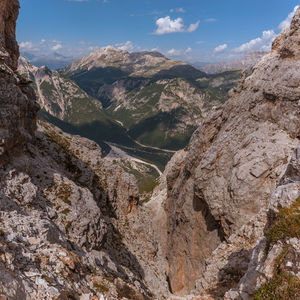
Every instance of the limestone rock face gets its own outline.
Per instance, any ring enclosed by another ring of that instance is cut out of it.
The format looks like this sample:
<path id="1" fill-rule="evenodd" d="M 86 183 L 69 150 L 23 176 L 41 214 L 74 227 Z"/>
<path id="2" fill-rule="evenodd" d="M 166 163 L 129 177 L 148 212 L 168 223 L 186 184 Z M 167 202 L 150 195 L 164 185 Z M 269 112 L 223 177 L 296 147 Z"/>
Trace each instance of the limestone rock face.
<path id="1" fill-rule="evenodd" d="M 134 176 L 126 173 L 118 166 L 102 158 L 102 151 L 96 143 L 86 139 L 64 133 L 54 126 L 41 121 L 37 125 L 36 118 L 38 107 L 33 90 L 28 86 L 29 81 L 19 76 L 16 71 L 18 56 L 18 50 L 14 33 L 19 4 L 18 0 L 5 0 L 0 3 L 0 175 L 0 299 L 40 300 L 45 299 L 79 299 L 84 300 L 107 299 L 130 299 L 143 300 L 154 298 L 147 286 L 157 287 L 155 293 L 166 293 L 166 287 L 160 287 L 159 282 L 163 281 L 163 276 L 158 275 L 158 268 L 144 259 L 145 252 L 156 263 L 156 248 L 151 228 L 143 227 L 142 217 L 146 225 L 148 216 L 146 211 L 138 210 L 139 198 L 137 183 Z M 134 238 L 142 242 L 133 244 Z"/>
<path id="2" fill-rule="evenodd" d="M 3 0 L 0 4 L 0 55 L 1 61 L 3 61 L 10 67 L 15 71 L 17 67 L 17 63 L 19 55 L 19 50 L 18 45 L 16 41 L 15 31 L 16 27 L 16 22 L 18 15 L 19 4 L 18 0 Z"/>
<path id="3" fill-rule="evenodd" d="M 16 71 L 19 52 L 18 46 L 15 37 L 15 28 L 19 5 L 18 1 L 5 0 L 0 2 L 0 166 L 5 156 L 14 152 L 21 152 L 24 142 L 31 139 L 34 135 L 35 125 L 35 119 L 38 107 L 35 101 L 35 97 L 31 88 L 17 76 Z"/>
<path id="4" fill-rule="evenodd" d="M 169 264 L 169 280 L 172 293 L 185 294 L 194 288 L 195 281 L 204 270 L 205 260 L 220 243 L 229 237 L 267 206 L 271 195 L 275 189 L 282 174 L 285 170 L 300 137 L 300 75 L 299 71 L 300 63 L 299 50 L 300 34 L 300 10 L 298 10 L 292 22 L 290 29 L 282 33 L 274 42 L 272 51 L 256 64 L 251 76 L 241 79 L 238 87 L 230 91 L 230 100 L 204 120 L 192 138 L 183 164 L 171 170 L 167 176 L 168 195 L 166 202 L 166 210 L 168 217 L 168 233 L 167 256 Z"/>

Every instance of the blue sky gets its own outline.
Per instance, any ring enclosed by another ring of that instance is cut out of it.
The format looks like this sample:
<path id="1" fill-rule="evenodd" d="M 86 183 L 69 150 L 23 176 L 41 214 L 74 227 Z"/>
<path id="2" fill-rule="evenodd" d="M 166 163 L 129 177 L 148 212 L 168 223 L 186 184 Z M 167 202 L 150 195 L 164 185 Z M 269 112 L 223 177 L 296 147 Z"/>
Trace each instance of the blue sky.
<path id="1" fill-rule="evenodd" d="M 35 56 L 51 55 L 55 52 L 61 55 L 75 58 L 86 55 L 92 50 L 110 45 L 131 51 L 151 50 L 156 49 L 170 58 L 191 61 L 212 61 L 231 60 L 243 55 L 248 50 L 268 49 L 272 40 L 289 22 L 289 16 L 300 1 L 288 0 L 20 0 L 21 6 L 17 30 L 17 36 L 22 53 L 29 53 Z"/>

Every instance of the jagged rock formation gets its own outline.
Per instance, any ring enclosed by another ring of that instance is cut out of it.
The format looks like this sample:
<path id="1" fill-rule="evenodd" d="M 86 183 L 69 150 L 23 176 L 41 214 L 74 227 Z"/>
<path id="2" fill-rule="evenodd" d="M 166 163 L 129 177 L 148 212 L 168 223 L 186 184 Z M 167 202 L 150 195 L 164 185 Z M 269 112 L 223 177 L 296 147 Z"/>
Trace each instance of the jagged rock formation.
<path id="1" fill-rule="evenodd" d="M 219 72 L 223 72 L 227 70 L 243 70 L 252 68 L 262 57 L 268 53 L 269 52 L 263 51 L 250 51 L 246 53 L 246 54 L 243 58 L 239 59 L 229 62 L 222 62 L 210 64 L 198 67 L 200 70 L 204 72 L 209 74 L 213 74 Z"/>
<path id="2" fill-rule="evenodd" d="M 38 101 L 42 109 L 53 116 L 74 125 L 79 125 L 81 120 L 85 118 L 82 114 L 88 114 L 90 119 L 93 115 L 93 113 L 103 114 L 101 110 L 102 106 L 100 102 L 89 96 L 77 86 L 74 82 L 67 78 L 62 76 L 55 70 L 51 70 L 45 66 L 39 68 L 32 65 L 24 58 L 20 56 L 18 66 L 18 72 L 26 79 L 33 82 L 32 85 L 37 95 Z"/>
<path id="3" fill-rule="evenodd" d="M 15 37 L 16 20 L 18 16 L 18 9 L 19 5 L 17 1 L 2 1 L 0 5 L 0 63 L 1 61 L 0 78 L 1 107 L 0 116 L 0 165 L 5 157 L 14 152 L 21 152 L 24 142 L 32 138 L 35 127 L 34 119 L 36 115 L 38 107 L 35 102 L 35 98 L 31 90 L 24 86 L 21 79 L 15 74 L 19 52 L 17 43 Z"/>
<path id="4" fill-rule="evenodd" d="M 18 54 L 14 32 L 19 4 L 18 0 L 5 0 L 1 2 L 0 30 L 1 34 L 0 109 L 1 116 L 0 131 L 1 136 L 0 171 L 0 299 L 79 299 L 83 300 L 108 299 L 147 299 L 154 298 L 149 289 L 155 290 L 158 295 L 167 293 L 163 274 L 151 228 L 142 226 L 149 218 L 147 211 L 138 208 L 139 196 L 135 178 L 125 172 L 112 162 L 105 160 L 101 157 L 102 151 L 96 143 L 81 137 L 67 134 L 52 125 L 43 121 L 36 122 L 38 106 L 29 81 L 20 77 L 16 72 Z M 154 265 L 144 258 L 150 256 Z M 132 239 L 139 239 L 137 243 L 132 243 Z"/>
<path id="5" fill-rule="evenodd" d="M 167 198 L 165 205 L 167 216 L 168 242 L 165 250 L 169 265 L 168 273 L 170 286 L 173 293 L 184 295 L 195 289 L 196 293 L 216 287 L 216 278 L 221 270 L 222 262 L 226 261 L 228 269 L 219 275 L 219 294 L 215 297 L 223 297 L 225 292 L 236 285 L 247 270 L 252 251 L 257 239 L 263 235 L 264 222 L 269 200 L 287 167 L 294 150 L 300 142 L 299 70 L 300 10 L 298 10 L 294 18 L 290 29 L 281 34 L 274 42 L 271 53 L 267 55 L 255 66 L 252 74 L 247 78 L 242 78 L 237 88 L 233 89 L 228 100 L 224 106 L 217 109 L 204 121 L 192 137 L 187 151 L 167 174 Z M 249 222 L 250 225 L 239 235 L 237 230 Z M 252 221 L 261 213 L 260 223 Z M 197 281 L 201 274 L 201 279 Z"/>
<path id="6" fill-rule="evenodd" d="M 136 180 L 113 162 L 101 157 L 102 151 L 96 143 L 82 137 L 71 135 L 44 121 L 35 122 L 38 107 L 29 80 L 19 77 L 15 70 L 18 54 L 14 34 L 15 23 L 19 4 L 17 0 L 3 0 L 1 4 L 0 27 L 1 54 L 0 71 L 0 132 L 1 136 L 0 173 L 0 299 L 78 299 L 82 300 L 117 299 L 164 299 L 169 296 L 168 288 L 179 297 L 171 295 L 169 299 L 252 299 L 256 292 L 262 295 L 268 288 L 268 280 L 278 280 L 279 269 L 299 286 L 300 228 L 289 230 L 284 222 L 295 222 L 298 227 L 300 204 L 299 144 L 300 132 L 300 75 L 298 71 L 300 66 L 300 8 L 296 13 L 290 28 L 284 32 L 274 41 L 272 51 L 256 65 L 251 76 L 242 78 L 238 86 L 230 94 L 230 100 L 209 115 L 194 134 L 188 148 L 175 154 L 162 177 L 151 201 L 141 207 Z"/>
<path id="7" fill-rule="evenodd" d="M 32 65 L 21 56 L 19 59 L 18 72 L 27 80 L 32 82 L 31 86 L 34 90 L 37 96 L 37 101 L 41 108 L 39 115 L 42 118 L 61 128 L 69 133 L 76 134 L 86 137 L 95 141 L 104 149 L 110 150 L 107 144 L 106 146 L 104 141 L 118 143 L 128 146 L 133 146 L 134 142 L 127 134 L 124 128 L 110 117 L 106 115 L 99 100 L 93 98 L 88 95 L 74 82 L 68 78 L 60 75 L 58 71 L 52 70 L 45 66 L 39 68 Z"/>

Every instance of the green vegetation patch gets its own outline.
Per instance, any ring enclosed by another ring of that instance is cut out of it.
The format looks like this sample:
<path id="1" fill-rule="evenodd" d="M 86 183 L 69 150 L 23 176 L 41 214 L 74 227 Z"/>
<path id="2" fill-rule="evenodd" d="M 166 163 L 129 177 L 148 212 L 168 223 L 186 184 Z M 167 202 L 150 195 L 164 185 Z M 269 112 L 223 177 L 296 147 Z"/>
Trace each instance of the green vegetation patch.
<path id="1" fill-rule="evenodd" d="M 98 282 L 94 282 L 93 285 L 94 289 L 100 292 L 105 293 L 109 291 L 109 288 L 102 283 Z"/>
<path id="2" fill-rule="evenodd" d="M 157 177 L 156 179 L 152 181 L 139 186 L 139 192 L 140 194 L 145 193 L 149 193 L 153 192 L 153 191 L 159 184 L 159 180 Z"/>
<path id="3" fill-rule="evenodd" d="M 51 138 L 54 142 L 62 147 L 66 152 L 70 152 L 70 144 L 69 140 L 68 140 L 61 135 L 57 134 L 54 130 L 47 130 L 45 133 L 47 136 Z"/>
<path id="4" fill-rule="evenodd" d="M 40 88 L 43 92 L 43 93 L 45 96 L 51 98 L 49 97 L 53 96 L 53 94 L 55 91 L 55 87 L 51 84 L 46 81 L 43 81 L 40 86 Z"/>
<path id="5" fill-rule="evenodd" d="M 71 186 L 72 185 L 63 183 L 64 184 L 60 185 L 58 190 L 56 194 L 56 196 L 60 199 L 65 203 L 69 205 L 71 205 L 71 201 L 69 200 L 69 196 L 70 198 L 72 191 Z"/>
<path id="6" fill-rule="evenodd" d="M 295 300 L 299 299 L 300 291 L 300 280 L 295 276 L 286 272 L 281 270 L 281 266 L 285 256 L 288 251 L 288 246 L 286 246 L 278 258 L 276 262 L 276 266 L 274 272 L 273 278 L 263 285 L 258 289 L 255 295 L 254 300 L 282 300 L 280 299 L 289 300 Z"/>
<path id="7" fill-rule="evenodd" d="M 296 238 L 300 239 L 300 197 L 298 197 L 294 203 L 288 208 L 288 207 L 281 208 L 276 216 L 274 224 L 268 229 L 266 234 L 267 242 L 267 253 L 270 247 L 280 240 L 284 241 L 291 238 Z"/>
<path id="8" fill-rule="evenodd" d="M 254 298 L 256 300 L 269 300 L 276 299 L 294 300 L 299 299 L 300 291 L 300 280 L 292 274 L 284 270 L 284 260 L 290 249 L 292 249 L 291 246 L 287 245 L 286 241 L 291 238 L 300 238 L 300 197 L 298 197 L 294 203 L 289 207 L 281 208 L 275 218 L 273 223 L 267 231 L 266 235 L 267 241 L 266 250 L 267 254 L 272 245 L 281 240 L 285 245 L 283 250 L 277 259 L 274 270 L 273 278 L 260 287 L 257 291 Z"/>

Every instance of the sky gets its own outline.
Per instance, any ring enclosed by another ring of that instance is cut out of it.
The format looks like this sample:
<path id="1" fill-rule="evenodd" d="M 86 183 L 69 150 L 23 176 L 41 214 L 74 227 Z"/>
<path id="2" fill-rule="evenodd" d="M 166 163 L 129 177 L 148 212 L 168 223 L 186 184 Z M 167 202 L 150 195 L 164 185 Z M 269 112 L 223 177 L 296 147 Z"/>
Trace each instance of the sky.
<path id="1" fill-rule="evenodd" d="M 271 43 L 277 34 L 289 25 L 295 8 L 300 2 L 292 0 L 20 0 L 21 7 L 17 27 L 17 37 L 21 52 L 29 58 L 35 57 L 51 57 L 59 59 L 65 57 L 73 59 L 88 55 L 93 50 L 110 45 L 116 48 L 131 51 L 156 50 L 173 59 L 194 62 L 205 62 L 228 61 L 241 57 L 249 50 L 269 50 Z"/>

